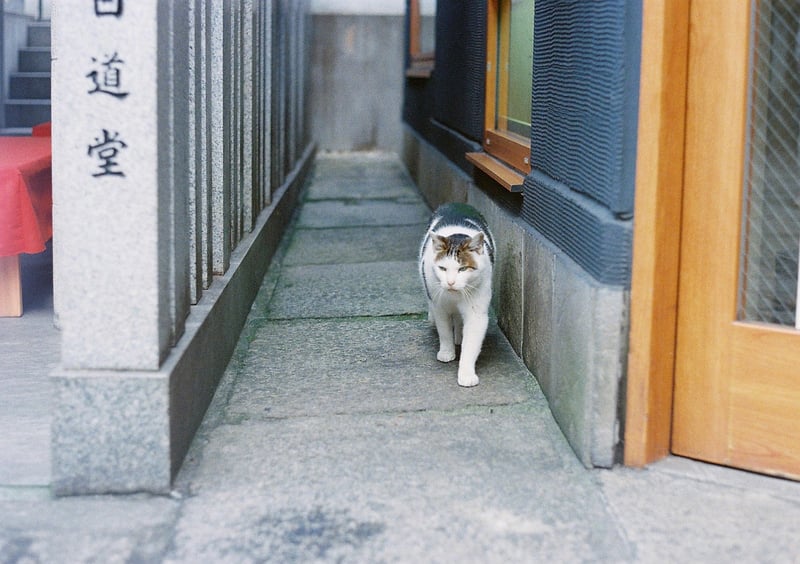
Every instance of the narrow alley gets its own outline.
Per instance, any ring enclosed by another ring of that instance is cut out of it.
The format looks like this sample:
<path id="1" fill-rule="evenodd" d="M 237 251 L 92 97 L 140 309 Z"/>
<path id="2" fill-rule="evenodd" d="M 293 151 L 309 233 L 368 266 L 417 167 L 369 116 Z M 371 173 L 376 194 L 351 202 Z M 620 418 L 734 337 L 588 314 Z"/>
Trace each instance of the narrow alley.
<path id="1" fill-rule="evenodd" d="M 542 392 L 493 323 L 477 367 L 482 384 L 469 390 L 456 385 L 456 366 L 435 361 L 436 334 L 428 324 L 416 264 L 417 248 L 430 212 L 397 156 L 382 153 L 320 154 L 293 221 L 267 273 L 236 350 L 169 496 L 133 495 L 52 498 L 45 487 L 0 486 L 0 562 L 390 562 L 792 562 L 800 552 L 800 484 L 672 458 L 643 469 L 587 470 L 581 465 L 553 419 Z"/>

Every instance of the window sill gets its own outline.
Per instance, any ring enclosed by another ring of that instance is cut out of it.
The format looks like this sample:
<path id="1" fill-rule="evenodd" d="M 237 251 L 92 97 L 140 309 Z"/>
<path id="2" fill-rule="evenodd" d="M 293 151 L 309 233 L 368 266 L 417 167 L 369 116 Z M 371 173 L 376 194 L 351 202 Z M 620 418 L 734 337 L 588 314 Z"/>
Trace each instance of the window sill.
<path id="1" fill-rule="evenodd" d="M 405 71 L 406 77 L 413 78 L 430 78 L 432 74 L 434 67 L 435 58 L 433 53 L 420 54 L 412 55 L 410 64 Z"/>
<path id="2" fill-rule="evenodd" d="M 432 74 L 433 70 L 433 65 L 414 64 L 406 69 L 405 76 L 409 78 L 430 78 Z"/>
<path id="3" fill-rule="evenodd" d="M 465 155 L 468 161 L 478 168 L 510 192 L 515 193 L 521 193 L 523 190 L 523 185 L 524 177 L 515 170 L 484 152 L 470 152 Z"/>

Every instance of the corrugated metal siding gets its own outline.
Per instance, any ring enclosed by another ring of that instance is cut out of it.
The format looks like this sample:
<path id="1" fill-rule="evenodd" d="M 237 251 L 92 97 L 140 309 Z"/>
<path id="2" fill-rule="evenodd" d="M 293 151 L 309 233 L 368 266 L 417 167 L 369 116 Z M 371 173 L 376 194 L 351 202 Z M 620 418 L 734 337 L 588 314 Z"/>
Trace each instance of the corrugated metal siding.
<path id="1" fill-rule="evenodd" d="M 440 0 L 437 5 L 436 24 L 436 45 L 434 79 L 434 119 L 470 139 L 478 141 L 483 137 L 485 84 L 486 16 L 485 0 Z"/>
<path id="2" fill-rule="evenodd" d="M 525 220 L 558 246 L 600 283 L 629 287 L 632 243 L 632 222 L 635 170 L 641 14 L 641 3 L 621 0 L 599 2 L 540 1 L 536 3 L 534 26 L 534 57 L 531 148 L 533 173 L 525 179 L 522 215 Z"/>
<path id="3" fill-rule="evenodd" d="M 533 171 L 524 181 L 523 218 L 540 232 L 598 281 L 605 284 L 628 287 L 630 276 L 630 257 L 632 241 L 632 226 L 630 221 L 620 221 L 606 208 L 584 196 L 569 189 L 562 184 L 537 171 Z"/>
<path id="4" fill-rule="evenodd" d="M 534 167 L 550 177 L 606 206 L 617 215 L 630 216 L 633 205 L 633 163 L 631 147 L 635 147 L 636 100 L 638 96 L 638 62 L 641 7 L 635 2 L 605 0 L 601 2 L 537 2 L 534 27 L 534 67 L 532 109 L 532 154 Z"/>

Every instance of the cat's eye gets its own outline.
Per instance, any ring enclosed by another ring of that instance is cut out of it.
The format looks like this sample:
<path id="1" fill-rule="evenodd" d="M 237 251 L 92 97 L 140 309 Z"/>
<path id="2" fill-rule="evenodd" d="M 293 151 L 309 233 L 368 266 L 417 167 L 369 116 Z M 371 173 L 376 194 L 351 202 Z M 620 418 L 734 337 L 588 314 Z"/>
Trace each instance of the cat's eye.
<path id="1" fill-rule="evenodd" d="M 445 272 L 447 270 L 446 267 L 442 266 L 438 266 L 439 270 Z"/>
<path id="2" fill-rule="evenodd" d="M 459 268 L 459 272 L 464 272 L 469 270 L 473 270 L 473 268 L 468 266 L 463 266 Z"/>

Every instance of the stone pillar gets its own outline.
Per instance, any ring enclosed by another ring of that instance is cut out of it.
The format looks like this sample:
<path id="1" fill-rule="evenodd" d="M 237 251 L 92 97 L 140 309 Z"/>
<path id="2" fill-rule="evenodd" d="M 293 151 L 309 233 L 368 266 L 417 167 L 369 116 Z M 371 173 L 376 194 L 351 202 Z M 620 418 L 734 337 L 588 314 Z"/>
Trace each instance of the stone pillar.
<path id="1" fill-rule="evenodd" d="M 254 132 L 253 109 L 254 88 L 253 81 L 254 62 L 258 57 L 246 55 L 255 53 L 255 48 L 253 32 L 253 0 L 244 0 L 242 14 L 242 36 L 241 40 L 242 54 L 242 72 L 241 76 L 242 92 L 241 102 L 242 112 L 241 122 L 242 126 L 241 133 L 242 160 L 241 164 L 243 196 L 242 204 L 243 212 L 243 232 L 248 233 L 253 229 L 254 219 L 260 209 L 258 201 L 254 199 L 253 166 L 253 150 L 255 142 Z"/>
<path id="2" fill-rule="evenodd" d="M 262 207 L 269 205 L 272 197 L 270 173 L 271 165 L 271 122 L 270 118 L 271 102 L 271 76 L 270 69 L 272 65 L 272 2 L 257 3 L 257 12 L 259 16 L 259 29 L 258 36 L 260 47 L 261 62 L 257 67 L 259 91 L 257 115 L 259 119 L 257 124 L 260 136 L 259 150 L 257 154 L 257 161 L 260 170 L 257 176 L 260 189 Z"/>
<path id="3" fill-rule="evenodd" d="M 187 107 L 173 92 L 188 85 L 186 74 L 176 70 L 183 65 L 188 50 L 181 18 L 176 31 L 173 15 L 184 4 L 142 0 L 136 2 L 63 0 L 53 5 L 53 87 L 54 268 L 62 338 L 61 365 L 55 374 L 56 410 L 53 421 L 53 485 L 55 492 L 128 491 L 163 488 L 170 480 L 168 381 L 157 371 L 181 332 L 188 311 L 186 185 L 176 180 L 185 176 L 185 148 L 174 140 L 188 127 Z"/>
<path id="4" fill-rule="evenodd" d="M 191 176 L 189 162 L 195 148 L 190 142 L 190 130 L 194 123 L 194 108 L 188 94 L 191 89 L 190 62 L 190 39 L 193 33 L 189 7 L 190 0 L 172 0 L 168 2 L 158 2 L 158 66 L 159 70 L 158 93 L 158 129 L 162 132 L 159 137 L 159 192 L 165 200 L 163 204 L 169 211 L 168 217 L 160 219 L 162 232 L 167 241 L 167 257 L 168 271 L 167 290 L 169 294 L 170 337 L 169 347 L 173 346 L 184 332 L 184 324 L 190 306 L 189 273 L 189 191 L 194 189 L 194 180 Z"/>
<path id="5" fill-rule="evenodd" d="M 159 52 L 159 33 L 164 33 L 165 21 L 158 25 L 158 1 L 124 2 L 66 0 L 53 6 L 53 131 L 54 223 L 57 236 L 54 241 L 62 334 L 62 364 L 66 369 L 158 370 L 172 339 L 171 325 L 170 265 L 166 259 L 170 254 L 174 196 L 168 168 L 173 156 L 164 153 L 172 132 L 158 96 L 171 61 L 170 53 Z M 79 33 L 80 41 L 66 35 Z"/>
<path id="6" fill-rule="evenodd" d="M 196 137 L 196 149 L 194 157 L 196 165 L 196 212 L 195 223 L 198 234 L 196 238 L 199 282 L 200 289 L 205 290 L 210 286 L 212 274 L 211 229 L 211 192 L 212 188 L 211 171 L 211 101 L 210 74 L 211 66 L 210 43 L 210 4 L 204 0 L 195 0 L 195 10 L 196 40 L 194 50 L 196 58 L 195 91 L 195 98 L 197 105 L 197 111 L 195 119 Z M 195 302 L 200 299 L 198 294 Z"/>
<path id="7" fill-rule="evenodd" d="M 272 25 L 288 26 L 301 12 L 273 11 L 277 3 L 251 0 L 61 0 L 53 5 L 53 84 L 54 288 L 62 333 L 62 361 L 52 375 L 55 393 L 52 433 L 52 488 L 57 495 L 146 491 L 154 493 L 168 492 L 233 350 L 272 254 L 276 249 L 313 156 L 313 146 L 307 140 L 298 163 L 283 163 L 270 207 L 270 163 L 259 155 L 270 155 L 270 110 L 272 76 L 304 72 L 286 67 L 301 61 L 272 57 Z M 280 117 L 282 126 L 298 126 Z M 274 142 L 286 143 L 285 131 Z"/>
<path id="8" fill-rule="evenodd" d="M 231 9 L 225 2 L 211 2 L 209 6 L 209 19 L 207 23 L 210 33 L 208 40 L 209 62 L 209 76 L 208 86 L 210 93 L 209 100 L 210 106 L 211 172 L 212 198 L 211 205 L 212 268 L 213 274 L 222 274 L 228 269 L 231 251 L 230 232 L 230 216 L 227 212 L 230 207 L 229 175 L 225 171 L 227 141 L 225 124 L 226 120 L 225 109 L 226 84 L 225 77 L 228 70 L 225 45 L 231 39 L 225 35 L 229 31 L 225 25 L 225 12 Z"/>

